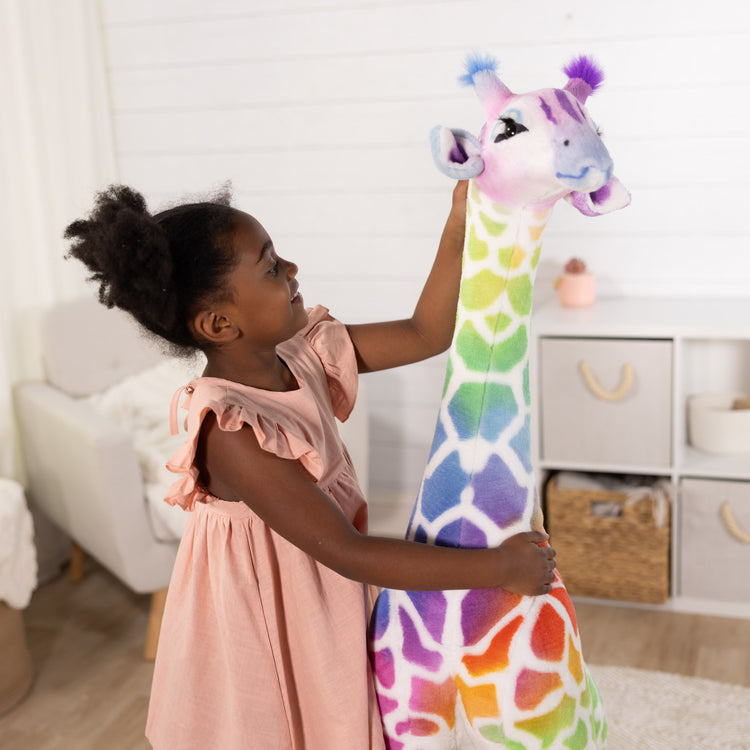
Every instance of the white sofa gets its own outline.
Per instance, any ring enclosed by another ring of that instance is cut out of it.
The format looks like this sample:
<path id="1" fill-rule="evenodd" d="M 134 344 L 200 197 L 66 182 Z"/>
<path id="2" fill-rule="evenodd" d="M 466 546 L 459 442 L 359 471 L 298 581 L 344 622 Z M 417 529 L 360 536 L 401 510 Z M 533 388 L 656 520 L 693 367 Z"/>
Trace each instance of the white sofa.
<path id="1" fill-rule="evenodd" d="M 59 305 L 44 314 L 41 331 L 46 381 L 21 383 L 15 390 L 15 404 L 28 480 L 27 494 L 30 501 L 70 537 L 76 546 L 92 556 L 135 592 L 153 594 L 144 656 L 154 658 L 165 595 L 186 513 L 161 501 L 166 488 L 176 477 L 165 470 L 164 463 L 182 439 L 168 436 L 169 399 L 174 391 L 200 370 L 203 364 L 169 361 L 126 315 L 87 299 Z M 366 492 L 368 480 L 368 428 L 366 394 L 361 390 L 355 411 L 340 429 Z"/>

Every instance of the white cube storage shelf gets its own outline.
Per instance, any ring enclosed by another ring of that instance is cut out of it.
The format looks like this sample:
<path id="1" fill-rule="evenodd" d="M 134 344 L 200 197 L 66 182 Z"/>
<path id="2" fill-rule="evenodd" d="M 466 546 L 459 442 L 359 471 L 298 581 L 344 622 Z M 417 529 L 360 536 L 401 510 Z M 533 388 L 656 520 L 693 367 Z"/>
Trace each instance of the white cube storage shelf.
<path id="1" fill-rule="evenodd" d="M 687 399 L 703 393 L 750 392 L 750 299 L 654 299 L 602 298 L 589 308 L 564 308 L 553 300 L 535 310 L 531 327 L 533 452 L 540 487 L 547 474 L 560 470 L 651 476 L 670 480 L 678 491 L 672 519 L 672 595 L 665 607 L 683 611 L 750 617 L 750 584 L 745 576 L 750 567 L 750 453 L 719 455 L 706 454 L 689 445 Z"/>

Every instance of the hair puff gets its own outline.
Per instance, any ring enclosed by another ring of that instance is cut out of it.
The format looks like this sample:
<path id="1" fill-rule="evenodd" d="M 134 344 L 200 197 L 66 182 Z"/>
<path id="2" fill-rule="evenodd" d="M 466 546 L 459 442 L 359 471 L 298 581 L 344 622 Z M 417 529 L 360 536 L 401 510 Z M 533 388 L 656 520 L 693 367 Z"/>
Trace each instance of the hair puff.
<path id="1" fill-rule="evenodd" d="M 90 280 L 99 284 L 99 300 L 110 308 L 115 306 L 129 313 L 145 328 L 183 351 L 200 347 L 192 335 L 188 324 L 189 318 L 201 302 L 223 293 L 226 274 L 236 262 L 229 238 L 234 218 L 227 188 L 212 200 L 179 205 L 154 215 L 149 212 L 143 195 L 126 186 L 114 185 L 96 195 L 93 209 L 88 217 L 73 222 L 65 229 L 64 238 L 72 240 L 67 255 L 83 262 L 91 273 Z"/>

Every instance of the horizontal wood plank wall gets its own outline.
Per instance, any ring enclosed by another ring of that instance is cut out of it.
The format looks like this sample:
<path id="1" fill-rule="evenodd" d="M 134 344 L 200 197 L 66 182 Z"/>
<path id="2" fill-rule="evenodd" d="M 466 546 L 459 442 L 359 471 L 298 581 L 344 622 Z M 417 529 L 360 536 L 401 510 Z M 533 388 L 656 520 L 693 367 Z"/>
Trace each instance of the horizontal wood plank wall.
<path id="1" fill-rule="evenodd" d="M 746 184 L 750 170 L 750 12 L 736 0 L 604 3 L 593 0 L 540 0 L 532 5 L 486 0 L 278 0 L 263 2 L 248 0 L 101 0 L 121 179 L 141 189 L 155 208 L 232 180 L 236 205 L 256 215 L 270 232 L 281 254 L 299 263 L 301 287 L 307 304 L 324 303 L 343 320 L 354 322 L 409 315 L 431 262 L 450 201 L 451 183 L 433 168 L 427 134 L 436 123 L 479 131 L 482 113 L 473 93 L 457 85 L 466 52 L 479 49 L 497 55 L 503 80 L 515 91 L 564 85 L 563 64 L 581 51 L 595 55 L 605 69 L 607 83 L 588 104 L 615 159 L 616 173 L 634 194 L 632 207 L 615 215 L 587 220 L 565 204 L 558 206 L 547 231 L 537 290 L 547 294 L 562 263 L 573 255 L 583 256 L 598 274 L 600 293 L 678 296 L 744 294 L 750 289 L 750 258 Z M 416 367 L 367 376 L 373 412 L 373 486 L 416 491 L 434 427 L 445 359 L 441 357 Z"/>

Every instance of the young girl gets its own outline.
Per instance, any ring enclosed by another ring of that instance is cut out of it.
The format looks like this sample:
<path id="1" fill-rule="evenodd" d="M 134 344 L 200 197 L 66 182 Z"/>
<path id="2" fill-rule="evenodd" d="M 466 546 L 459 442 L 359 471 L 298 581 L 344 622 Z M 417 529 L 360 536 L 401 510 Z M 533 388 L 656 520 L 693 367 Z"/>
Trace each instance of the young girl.
<path id="1" fill-rule="evenodd" d="M 457 549 L 368 536 L 366 504 L 333 417 L 347 418 L 356 398 L 358 374 L 412 363 L 442 352 L 450 345 L 456 312 L 464 232 L 466 183 L 458 183 L 432 270 L 410 319 L 344 327 L 322 307 L 304 308 L 295 264 L 278 256 L 270 237 L 255 218 L 229 206 L 228 195 L 150 215 L 140 194 L 118 185 L 98 195 L 92 215 L 67 227 L 71 255 L 85 263 L 98 283 L 101 303 L 126 309 L 141 325 L 179 349 L 204 351 L 207 362 L 204 374 L 179 391 L 171 409 L 174 424 L 180 394 L 188 411 L 186 445 L 170 460 L 169 469 L 182 474 L 165 499 L 191 512 L 174 567 L 159 641 L 146 733 L 156 750 L 272 750 L 356 750 L 385 747 L 366 649 L 368 584 L 413 590 L 501 587 L 529 596 L 548 592 L 554 577 L 554 553 L 540 532 L 521 533 L 494 549 Z"/>

